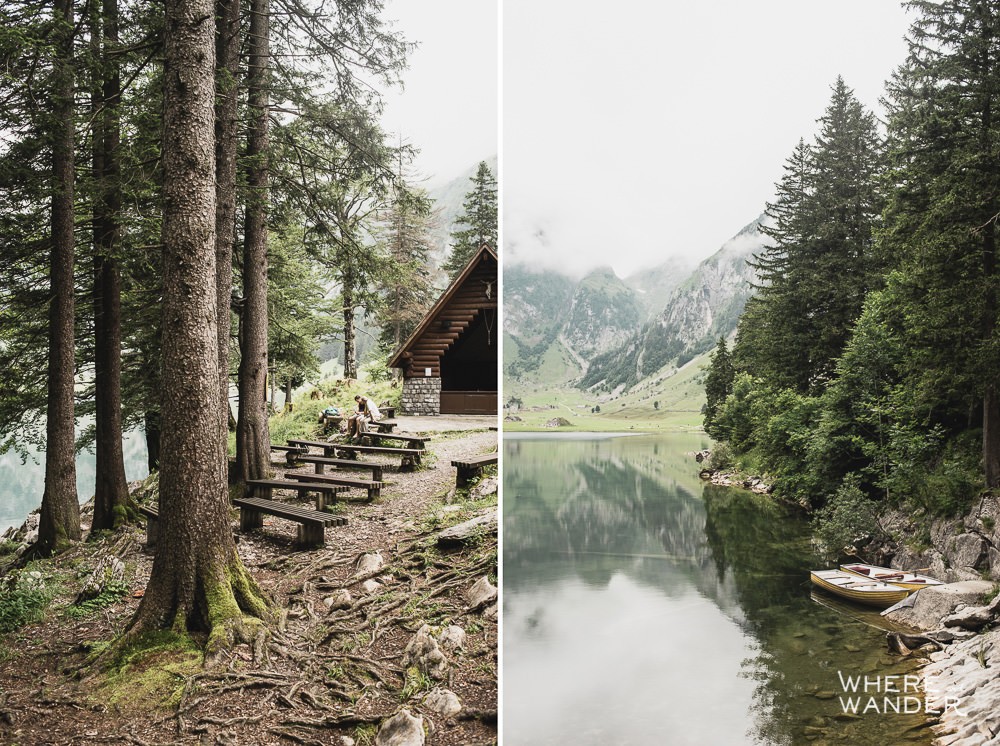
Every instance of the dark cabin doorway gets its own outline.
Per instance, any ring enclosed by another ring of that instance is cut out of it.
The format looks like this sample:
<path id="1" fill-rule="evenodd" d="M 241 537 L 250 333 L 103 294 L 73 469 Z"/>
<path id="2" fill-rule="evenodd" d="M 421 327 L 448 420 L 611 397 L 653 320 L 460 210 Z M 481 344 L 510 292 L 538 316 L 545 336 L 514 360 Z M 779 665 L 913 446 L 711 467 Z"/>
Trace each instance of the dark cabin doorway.
<path id="1" fill-rule="evenodd" d="M 496 414 L 498 398 L 498 347 L 497 310 L 493 308 L 480 309 L 469 326 L 451 348 L 442 356 L 440 364 L 441 378 L 441 414 Z"/>

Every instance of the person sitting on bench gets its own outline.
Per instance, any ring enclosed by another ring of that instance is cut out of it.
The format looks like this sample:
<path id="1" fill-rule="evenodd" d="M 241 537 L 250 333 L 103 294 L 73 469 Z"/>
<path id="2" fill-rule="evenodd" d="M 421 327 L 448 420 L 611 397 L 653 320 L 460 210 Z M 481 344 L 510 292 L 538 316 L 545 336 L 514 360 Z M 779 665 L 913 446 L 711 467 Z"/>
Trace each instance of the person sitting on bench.
<path id="1" fill-rule="evenodd" d="M 381 413 L 376 404 L 367 397 L 362 395 L 357 395 L 354 397 L 357 404 L 357 411 L 348 418 L 348 429 L 347 434 L 349 439 L 355 439 L 360 442 L 361 437 L 367 430 L 367 423 L 373 422 L 381 418 Z"/>

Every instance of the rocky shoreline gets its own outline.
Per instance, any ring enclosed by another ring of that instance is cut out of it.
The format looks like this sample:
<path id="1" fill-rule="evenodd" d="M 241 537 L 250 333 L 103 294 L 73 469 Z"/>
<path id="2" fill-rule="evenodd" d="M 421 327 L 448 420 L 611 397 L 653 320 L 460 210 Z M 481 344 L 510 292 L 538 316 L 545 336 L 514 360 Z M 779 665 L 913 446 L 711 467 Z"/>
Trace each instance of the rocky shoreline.
<path id="1" fill-rule="evenodd" d="M 882 613 L 889 620 L 923 631 L 920 635 L 889 634 L 890 649 L 906 656 L 912 652 L 907 643 L 918 647 L 928 655 L 929 662 L 922 670 L 926 712 L 936 714 L 937 720 L 931 727 L 937 743 L 947 746 L 977 746 L 1000 743 L 1000 679 L 995 675 L 1000 659 L 1000 629 L 991 629 L 1000 614 L 1000 594 L 996 594 L 996 586 L 989 581 L 971 580 L 930 587 L 922 590 Z"/>
<path id="2" fill-rule="evenodd" d="M 923 589 L 882 613 L 886 618 L 919 634 L 887 633 L 889 650 L 901 655 L 924 654 L 929 660 L 922 669 L 926 711 L 935 718 L 931 728 L 936 742 L 942 746 L 1000 746 L 1000 627 L 1000 595 L 1000 528 L 1000 498 L 987 494 L 965 516 L 930 519 L 893 510 L 880 517 L 885 536 L 867 538 L 854 545 L 858 555 L 893 569 L 922 572 L 942 580 L 946 584 Z M 711 451 L 700 451 L 693 456 L 703 467 L 699 476 L 715 485 L 748 489 L 759 494 L 769 494 L 774 490 L 764 477 L 712 469 Z"/>

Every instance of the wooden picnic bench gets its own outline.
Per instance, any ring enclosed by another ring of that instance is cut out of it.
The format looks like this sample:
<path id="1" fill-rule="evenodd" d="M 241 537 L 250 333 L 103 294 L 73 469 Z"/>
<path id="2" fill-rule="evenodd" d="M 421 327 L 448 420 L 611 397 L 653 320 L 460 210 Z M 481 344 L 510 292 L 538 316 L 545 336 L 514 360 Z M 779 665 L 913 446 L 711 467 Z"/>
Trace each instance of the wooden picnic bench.
<path id="1" fill-rule="evenodd" d="M 348 486 L 340 486 L 329 483 L 314 481 L 309 482 L 272 479 L 262 479 L 260 480 L 247 480 L 247 484 L 251 490 L 252 496 L 272 499 L 274 489 L 284 489 L 296 491 L 301 497 L 310 492 L 317 492 L 316 510 L 321 511 L 325 509 L 328 497 L 333 498 L 339 493 L 347 490 Z"/>
<path id="2" fill-rule="evenodd" d="M 146 519 L 146 548 L 151 549 L 155 548 L 158 538 L 158 508 L 153 506 L 139 505 L 139 511 Z"/>
<path id="3" fill-rule="evenodd" d="M 341 469 L 366 470 L 371 471 L 371 480 L 379 482 L 383 481 L 383 464 L 359 461 L 355 459 L 342 459 L 331 457 L 305 454 L 297 456 L 296 463 L 310 463 L 315 465 L 315 475 L 324 475 L 326 466 L 332 466 Z"/>
<path id="4" fill-rule="evenodd" d="M 357 479 L 350 478 L 327 474 L 303 474 L 289 473 L 285 475 L 291 479 L 301 480 L 305 483 L 319 483 L 339 486 L 345 490 L 350 488 L 365 489 L 369 500 L 380 496 L 380 492 L 383 485 L 381 481 Z M 317 467 L 322 466 L 317 463 Z"/>
<path id="5" fill-rule="evenodd" d="M 467 485 L 470 480 L 481 475 L 484 466 L 498 463 L 498 453 L 492 453 L 466 459 L 454 460 L 450 463 L 457 468 L 456 487 L 463 487 Z"/>
<path id="6" fill-rule="evenodd" d="M 368 427 L 374 426 L 377 428 L 377 432 L 382 433 L 392 433 L 398 423 L 392 419 L 383 419 L 368 423 Z"/>
<path id="7" fill-rule="evenodd" d="M 298 455 L 308 453 L 308 448 L 296 445 L 282 445 L 272 444 L 270 447 L 272 451 L 284 452 L 286 463 L 290 465 L 294 464 L 295 460 Z"/>
<path id="8" fill-rule="evenodd" d="M 356 458 L 359 453 L 390 455 L 401 455 L 400 471 L 411 470 L 420 463 L 421 454 L 426 453 L 424 449 L 403 448 L 384 446 L 341 444 L 330 444 L 337 456 L 352 459 Z"/>
<path id="9" fill-rule="evenodd" d="M 322 450 L 324 456 L 331 457 L 334 455 L 334 449 L 335 443 L 328 441 L 318 441 L 299 439 L 290 439 L 287 441 L 289 445 L 305 449 L 299 453 L 307 454 L 309 448 L 318 448 Z"/>
<path id="10" fill-rule="evenodd" d="M 305 507 L 258 497 L 235 498 L 232 503 L 240 509 L 240 527 L 242 532 L 248 532 L 262 527 L 264 513 L 300 523 L 297 533 L 296 543 L 305 546 L 322 546 L 324 542 L 324 531 L 327 526 L 347 525 L 347 518 Z"/>
<path id="11" fill-rule="evenodd" d="M 279 451 L 291 453 L 304 453 L 308 452 L 308 448 L 298 445 L 289 445 L 271 444 L 270 449 L 274 451 Z"/>
<path id="12" fill-rule="evenodd" d="M 424 449 L 426 443 L 432 439 L 428 436 L 421 436 L 404 433 L 367 432 L 362 435 L 368 438 L 372 441 L 372 445 L 381 445 L 381 441 L 385 440 L 392 441 L 398 441 L 405 444 L 403 447 L 415 449 Z"/>

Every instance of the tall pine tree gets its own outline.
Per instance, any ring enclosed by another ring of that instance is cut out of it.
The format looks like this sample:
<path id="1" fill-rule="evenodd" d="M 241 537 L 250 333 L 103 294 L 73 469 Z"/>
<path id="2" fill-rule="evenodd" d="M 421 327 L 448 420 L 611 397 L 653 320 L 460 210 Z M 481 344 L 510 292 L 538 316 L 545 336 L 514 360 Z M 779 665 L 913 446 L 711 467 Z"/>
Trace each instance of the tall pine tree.
<path id="1" fill-rule="evenodd" d="M 885 157 L 873 116 L 863 108 L 841 77 L 837 80 L 813 147 L 800 143 L 788 162 L 774 202 L 767 205 L 768 219 L 762 228 L 773 244 L 754 259 L 759 278 L 758 294 L 741 324 L 736 353 L 741 368 L 764 377 L 769 384 L 803 393 L 817 393 L 832 376 L 837 358 L 843 350 L 868 288 L 878 283 L 878 269 L 873 248 L 875 232 L 884 202 L 878 185 Z"/>
<path id="2" fill-rule="evenodd" d="M 463 205 L 463 213 L 455 223 L 466 226 L 451 233 L 452 251 L 443 269 L 453 278 L 462 270 L 471 258 L 485 243 L 495 250 L 498 250 L 498 217 L 497 182 L 487 163 L 484 161 L 479 164 L 476 174 L 472 178 L 472 188 L 466 195 Z"/>
<path id="3" fill-rule="evenodd" d="M 1000 486 L 1000 341 L 997 328 L 997 222 L 1000 211 L 1000 139 L 996 114 L 1000 98 L 1000 6 L 979 0 L 950 0 L 946 3 L 915 0 L 907 5 L 918 13 L 908 36 L 909 57 L 891 81 L 888 94 L 894 190 L 887 214 L 885 253 L 903 269 L 900 298 L 906 309 L 906 330 L 909 344 L 903 373 L 915 410 L 924 410 L 927 423 L 956 433 L 968 427 L 970 419 L 982 428 L 983 473 L 988 487 Z"/>

